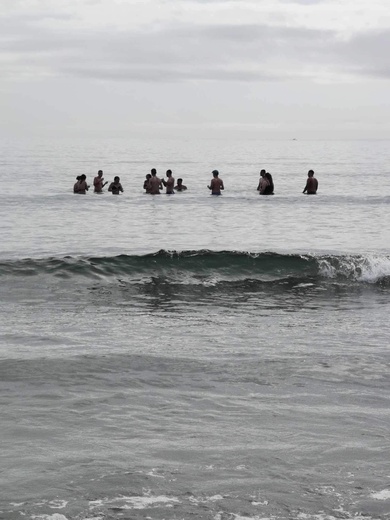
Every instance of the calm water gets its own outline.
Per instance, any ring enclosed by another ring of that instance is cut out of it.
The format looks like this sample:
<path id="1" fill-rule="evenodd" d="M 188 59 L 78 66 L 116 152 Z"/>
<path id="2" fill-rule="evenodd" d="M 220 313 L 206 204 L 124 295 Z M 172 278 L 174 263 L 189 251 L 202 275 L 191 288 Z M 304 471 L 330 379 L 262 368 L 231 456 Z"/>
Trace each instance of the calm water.
<path id="1" fill-rule="evenodd" d="M 190 141 L 54 141 L 2 142 L 0 161 L 2 186 L 0 210 L 0 415 L 0 518 L 55 520 L 151 519 L 276 520 L 390 519 L 389 311 L 390 307 L 390 143 L 385 141 L 326 142 Z M 188 192 L 153 197 L 142 193 L 143 180 L 153 166 L 162 174 L 169 168 L 188 185 Z M 119 174 L 125 194 L 72 195 L 75 177 L 84 172 L 91 183 L 100 167 L 109 181 Z M 261 198 L 255 190 L 262 167 L 274 174 L 275 196 Z M 226 187 L 223 197 L 211 197 L 206 187 L 216 167 Z M 320 187 L 317 196 L 301 195 L 309 168 L 314 168 Z"/>

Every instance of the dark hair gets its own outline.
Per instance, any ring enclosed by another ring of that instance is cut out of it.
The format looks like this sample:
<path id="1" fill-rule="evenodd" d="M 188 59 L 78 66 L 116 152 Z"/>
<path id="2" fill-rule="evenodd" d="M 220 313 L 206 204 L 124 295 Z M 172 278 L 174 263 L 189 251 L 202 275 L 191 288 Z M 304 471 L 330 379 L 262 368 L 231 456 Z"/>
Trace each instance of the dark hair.
<path id="1" fill-rule="evenodd" d="M 115 176 L 114 179 L 114 181 L 119 181 L 120 180 L 119 176 Z"/>
<path id="2" fill-rule="evenodd" d="M 156 173 L 157 173 L 155 168 L 153 168 L 152 170 L 151 168 L 151 173 L 152 175 L 156 175 Z"/>
<path id="3" fill-rule="evenodd" d="M 178 178 L 177 181 L 178 185 L 180 183 L 182 183 L 183 179 L 182 178 Z"/>
<path id="4" fill-rule="evenodd" d="M 166 172 L 167 176 L 169 173 L 171 176 L 172 172 L 169 168 Z"/>

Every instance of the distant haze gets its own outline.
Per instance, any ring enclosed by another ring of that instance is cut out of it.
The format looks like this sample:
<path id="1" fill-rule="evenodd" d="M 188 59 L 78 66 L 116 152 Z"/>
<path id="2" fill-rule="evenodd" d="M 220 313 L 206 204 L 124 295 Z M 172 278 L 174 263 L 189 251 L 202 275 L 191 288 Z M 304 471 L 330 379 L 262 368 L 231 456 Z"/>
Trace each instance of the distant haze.
<path id="1" fill-rule="evenodd" d="M 0 137 L 5 138 L 37 136 L 41 137 L 177 137 L 287 139 L 390 139 L 390 116 L 389 87 L 390 9 L 388 0 L 172 0 L 2 0 L 0 8 L 0 111 Z"/>

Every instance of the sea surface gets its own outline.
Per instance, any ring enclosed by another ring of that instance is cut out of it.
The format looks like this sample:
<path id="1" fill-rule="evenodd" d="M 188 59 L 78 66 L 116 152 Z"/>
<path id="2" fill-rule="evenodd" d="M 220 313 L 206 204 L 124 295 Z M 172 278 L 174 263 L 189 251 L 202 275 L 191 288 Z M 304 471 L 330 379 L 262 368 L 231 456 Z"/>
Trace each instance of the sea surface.
<path id="1" fill-rule="evenodd" d="M 150 520 L 390 520 L 390 141 L 331 141 L 183 140 L 48 140 L 2 141 L 0 151 L 0 519 L 65 520 L 145 519 Z M 153 196 L 143 193 L 143 180 L 153 166 L 162 176 L 168 168 L 189 187 L 183 194 Z M 85 173 L 90 184 L 100 168 L 108 182 L 119 174 L 125 193 L 73 195 L 75 176 Z M 259 196 L 256 189 L 262 167 L 274 175 L 274 196 Z M 210 196 L 207 186 L 216 168 L 226 185 L 222 197 Z M 308 169 L 314 169 L 320 187 L 317 196 L 302 195 Z"/>

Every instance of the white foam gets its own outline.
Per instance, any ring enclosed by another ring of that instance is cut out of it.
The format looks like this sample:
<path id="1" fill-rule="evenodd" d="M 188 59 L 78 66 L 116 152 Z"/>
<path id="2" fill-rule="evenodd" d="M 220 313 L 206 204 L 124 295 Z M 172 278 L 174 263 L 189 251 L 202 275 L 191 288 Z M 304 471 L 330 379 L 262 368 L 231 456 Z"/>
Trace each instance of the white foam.
<path id="1" fill-rule="evenodd" d="M 181 503 L 177 498 L 173 498 L 164 496 L 159 496 L 153 497 L 147 496 L 139 497 L 124 497 L 125 501 L 131 505 L 126 504 L 125 509 L 131 508 L 136 509 L 144 509 L 151 506 L 160 505 L 165 505 L 165 507 L 172 507 L 173 503 Z"/>
<path id="2" fill-rule="evenodd" d="M 126 509 L 144 509 L 150 507 L 172 507 L 176 503 L 181 503 L 178 499 L 174 497 L 169 497 L 161 495 L 159 496 L 153 496 L 147 495 L 145 496 L 133 496 L 129 497 L 123 496 L 112 499 L 97 500 L 89 503 L 89 508 L 94 508 L 98 506 L 107 505 L 107 504 L 111 505 L 115 504 L 118 509 L 128 510 Z"/>
<path id="3" fill-rule="evenodd" d="M 374 493 L 371 494 L 371 497 L 377 500 L 389 500 L 390 498 L 390 489 L 384 489 L 384 490 Z"/>
<path id="4" fill-rule="evenodd" d="M 338 266 L 334 265 L 335 260 L 320 259 L 319 264 L 320 274 L 325 277 L 330 278 L 334 278 L 338 275 L 346 276 L 360 282 L 373 283 L 377 282 L 381 278 L 390 276 L 390 257 L 384 256 L 367 255 L 358 257 L 352 256 L 343 257 L 338 259 Z"/>
<path id="5" fill-rule="evenodd" d="M 67 501 L 63 500 L 53 500 L 47 504 L 50 508 L 55 509 L 62 509 L 66 507 L 68 503 Z"/>
<path id="6" fill-rule="evenodd" d="M 236 520 L 269 520 L 269 517 L 251 516 L 244 516 L 236 514 L 232 514 L 235 519 Z"/>
<path id="7" fill-rule="evenodd" d="M 232 513 L 232 517 L 236 520 L 270 520 L 270 517 L 250 516 L 244 516 L 237 514 Z M 222 520 L 222 513 L 218 512 L 214 517 L 214 520 Z"/>
<path id="8" fill-rule="evenodd" d="M 56 513 L 52 515 L 35 515 L 31 516 L 31 519 L 36 520 L 68 520 L 64 515 L 57 513 Z"/>
<path id="9" fill-rule="evenodd" d="M 323 276 L 327 278 L 334 278 L 336 275 L 336 269 L 327 261 L 323 259 L 319 262 L 319 268 L 321 276 Z"/>
<path id="10" fill-rule="evenodd" d="M 390 258 L 384 257 L 366 257 L 361 267 L 361 273 L 360 280 L 368 282 L 375 282 L 379 279 L 386 276 L 390 276 Z"/>
<path id="11" fill-rule="evenodd" d="M 163 475 L 156 473 L 157 469 L 153 468 L 151 471 L 146 473 L 146 475 L 151 476 L 156 478 L 160 478 L 164 479 L 165 477 Z"/>
<path id="12" fill-rule="evenodd" d="M 223 500 L 223 496 L 222 496 L 218 494 L 219 495 L 215 495 L 208 497 L 208 501 L 212 501 L 212 502 L 220 500 Z"/>
<path id="13" fill-rule="evenodd" d="M 98 499 L 100 500 L 90 501 L 89 504 L 89 508 L 92 509 L 98 507 L 103 506 L 103 504 L 108 500 L 106 499 Z"/>
<path id="14" fill-rule="evenodd" d="M 373 520 L 373 517 L 364 515 L 359 513 L 352 515 L 348 513 L 341 507 L 339 509 L 335 510 L 342 514 L 342 516 L 336 515 L 338 516 L 331 515 L 324 513 L 315 514 L 299 513 L 296 518 L 299 520 L 340 520 L 340 518 L 350 518 L 354 520 Z"/>

